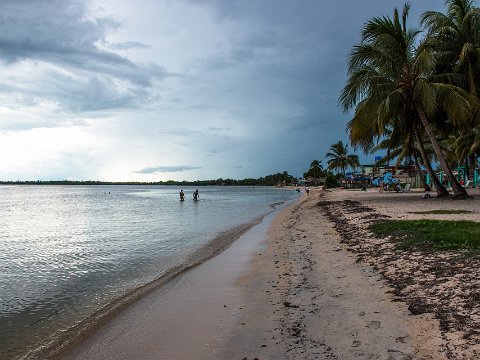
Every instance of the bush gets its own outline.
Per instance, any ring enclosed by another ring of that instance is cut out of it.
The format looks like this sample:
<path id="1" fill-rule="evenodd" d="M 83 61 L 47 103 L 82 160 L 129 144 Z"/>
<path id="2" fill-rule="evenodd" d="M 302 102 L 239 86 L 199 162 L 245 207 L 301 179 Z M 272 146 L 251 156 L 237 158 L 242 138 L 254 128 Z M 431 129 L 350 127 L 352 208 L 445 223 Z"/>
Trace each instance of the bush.
<path id="1" fill-rule="evenodd" d="M 325 181 L 325 188 L 331 188 L 338 187 L 339 185 L 339 181 L 340 175 L 334 175 L 330 172 L 326 174 Z"/>

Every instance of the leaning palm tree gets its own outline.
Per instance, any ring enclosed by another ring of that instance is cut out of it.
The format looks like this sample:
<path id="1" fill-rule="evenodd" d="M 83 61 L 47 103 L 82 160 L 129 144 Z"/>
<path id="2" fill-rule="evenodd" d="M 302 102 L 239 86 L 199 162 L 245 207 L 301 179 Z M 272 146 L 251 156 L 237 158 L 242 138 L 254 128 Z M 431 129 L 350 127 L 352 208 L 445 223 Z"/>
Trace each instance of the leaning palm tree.
<path id="1" fill-rule="evenodd" d="M 480 153 L 480 127 L 477 126 L 472 128 L 459 130 L 452 132 L 450 136 L 444 140 L 445 147 L 447 148 L 452 156 L 452 161 L 465 165 L 467 176 L 470 177 L 470 169 L 475 169 L 476 165 L 476 160 Z"/>
<path id="2" fill-rule="evenodd" d="M 429 174 L 436 191 L 438 197 L 448 196 L 448 191 L 438 178 L 430 162 L 431 157 L 425 147 L 422 132 L 418 127 L 418 116 L 413 110 L 406 113 L 401 113 L 396 117 L 392 117 L 388 123 L 384 123 L 378 119 L 378 108 L 379 104 L 376 98 L 366 98 L 360 102 L 356 109 L 353 119 L 348 122 L 347 127 L 350 137 L 350 141 L 353 146 L 362 148 L 367 153 L 375 150 L 375 143 L 382 143 L 382 138 L 386 138 L 390 147 L 395 144 L 399 146 L 403 146 L 402 141 L 408 137 L 415 143 L 421 157 L 424 166 Z M 394 154 L 390 154 L 389 159 L 393 159 Z M 419 175 L 424 173 L 419 167 Z M 378 74 L 379 79 L 382 74 Z M 425 186 L 426 191 L 429 188 Z"/>
<path id="3" fill-rule="evenodd" d="M 383 150 L 387 149 L 387 155 L 380 159 L 379 162 L 384 163 L 396 159 L 396 166 L 399 166 L 402 162 L 409 165 L 413 163 L 419 175 L 419 180 L 425 191 L 431 191 L 431 187 L 425 182 L 424 175 L 419 159 L 419 153 L 414 144 L 414 134 L 411 132 L 407 133 L 403 133 L 403 137 L 400 139 L 391 132 L 389 137 L 378 143 L 371 151 L 372 153 L 379 150 Z M 430 175 L 438 181 L 437 186 L 441 185 L 432 169 Z"/>
<path id="4" fill-rule="evenodd" d="M 434 52 L 439 67 L 450 69 L 454 72 L 464 74 L 466 78 L 465 89 L 475 97 L 480 97 L 480 10 L 472 0 L 446 0 L 447 14 L 433 11 L 425 12 L 422 17 L 422 23 L 428 31 L 426 42 Z M 468 175 L 470 166 L 475 166 L 478 140 L 475 139 L 480 130 L 480 125 L 477 119 L 477 123 L 473 122 L 467 125 L 450 129 L 444 143 L 449 151 L 452 163 L 464 164 Z"/>
<path id="5" fill-rule="evenodd" d="M 375 142 L 378 146 L 384 141 L 380 140 L 385 137 L 389 147 L 396 146 L 403 146 L 404 138 L 409 138 L 415 143 L 422 160 L 423 165 L 429 174 L 436 191 L 438 197 L 446 196 L 449 194 L 447 189 L 441 183 L 431 165 L 429 153 L 425 148 L 423 137 L 415 121 L 419 116 L 412 112 L 391 119 L 390 123 L 384 124 L 372 120 L 378 118 L 377 111 L 378 105 L 370 98 L 361 102 L 357 107 L 354 118 L 348 122 L 347 127 L 350 137 L 350 141 L 353 146 L 362 148 L 366 153 L 375 151 Z M 423 177 L 423 171 L 420 166 L 418 157 L 416 163 L 419 174 Z M 395 153 L 391 153 L 388 159 L 393 160 L 395 157 Z M 425 190 L 430 190 L 429 186 L 424 185 Z M 382 161 L 388 160 L 384 158 Z"/>
<path id="6" fill-rule="evenodd" d="M 333 170 L 340 170 L 345 177 L 345 172 L 346 168 L 351 167 L 354 169 L 360 165 L 358 156 L 354 155 L 348 154 L 348 145 L 344 145 L 341 140 L 336 143 L 332 145 L 326 155 L 329 160 L 327 161 L 328 169 Z"/>
<path id="7" fill-rule="evenodd" d="M 410 5 L 406 3 L 401 19 L 396 8 L 393 20 L 389 17 L 376 18 L 366 23 L 363 30 L 361 43 L 354 48 L 350 56 L 348 79 L 339 100 L 345 111 L 355 107 L 355 118 L 370 119 L 381 130 L 401 119 L 419 120 L 431 143 L 441 167 L 452 185 L 455 195 L 466 195 L 465 189 L 458 183 L 445 159 L 429 119 L 442 110 L 453 123 L 471 118 L 473 111 L 472 105 L 474 100 L 471 95 L 456 85 L 463 79 L 462 74 L 448 74 L 448 76 L 434 76 L 435 60 L 432 54 L 425 45 L 416 46 L 419 31 L 407 28 L 406 24 Z M 412 113 L 416 114 L 414 118 L 408 117 Z M 416 131 L 421 131 L 415 127 L 411 128 Z"/>

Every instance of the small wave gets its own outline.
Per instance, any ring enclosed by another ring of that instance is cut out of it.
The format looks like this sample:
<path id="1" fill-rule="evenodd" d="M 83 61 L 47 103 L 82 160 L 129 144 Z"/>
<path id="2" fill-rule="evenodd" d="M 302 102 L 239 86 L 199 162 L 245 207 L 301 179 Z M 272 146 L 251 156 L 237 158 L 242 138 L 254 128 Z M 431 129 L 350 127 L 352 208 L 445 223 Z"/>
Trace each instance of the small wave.
<path id="1" fill-rule="evenodd" d="M 233 242 L 250 229 L 261 222 L 268 213 L 258 217 L 249 223 L 237 226 L 227 231 L 222 232 L 209 242 L 189 255 L 184 262 L 169 269 L 165 272 L 161 276 L 150 282 L 134 289 L 124 296 L 114 300 L 80 322 L 67 329 L 62 330 L 57 332 L 41 345 L 16 359 L 21 360 L 57 359 L 83 340 L 111 319 L 121 311 L 150 292 L 164 285 L 181 274 L 219 254 L 228 248 Z M 273 208 L 285 202 L 279 202 L 271 205 Z"/>

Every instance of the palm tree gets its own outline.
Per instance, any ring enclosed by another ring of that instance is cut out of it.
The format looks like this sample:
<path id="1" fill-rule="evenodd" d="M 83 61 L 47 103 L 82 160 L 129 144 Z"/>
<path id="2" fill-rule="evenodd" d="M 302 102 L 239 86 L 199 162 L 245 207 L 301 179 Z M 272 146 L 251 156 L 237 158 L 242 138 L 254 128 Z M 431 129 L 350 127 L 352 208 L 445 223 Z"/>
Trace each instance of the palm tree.
<path id="1" fill-rule="evenodd" d="M 429 119 L 441 110 L 445 112 L 450 120 L 458 122 L 469 118 L 472 113 L 472 96 L 456 85 L 440 81 L 458 82 L 459 77 L 452 74 L 443 77 L 439 76 L 433 77 L 435 66 L 435 60 L 428 48 L 422 45 L 416 47 L 419 31 L 407 28 L 406 24 L 410 5 L 405 4 L 401 19 L 395 8 L 393 21 L 390 17 L 374 18 L 363 27 L 361 43 L 354 48 L 350 57 L 348 79 L 339 100 L 345 111 L 356 106 L 353 121 L 357 119 L 374 121 L 380 131 L 390 124 L 394 126 L 406 126 L 403 121 L 414 121 L 418 119 L 429 138 L 441 167 L 452 185 L 455 195 L 466 195 L 466 191 L 455 178 L 445 159 Z M 420 131 L 411 126 L 411 130 Z M 413 118 L 408 114 L 415 114 Z"/>
<path id="2" fill-rule="evenodd" d="M 427 153 L 426 147 L 424 143 L 423 137 L 421 135 L 420 130 L 414 127 L 412 130 L 412 134 L 414 138 L 424 166 L 425 166 L 435 188 L 438 197 L 447 196 L 449 195 L 448 191 L 438 178 L 432 167 L 429 154 L 433 154 L 433 151 Z"/>
<path id="3" fill-rule="evenodd" d="M 438 65 L 443 67 L 449 71 L 452 69 L 456 72 L 466 74 L 466 88 L 473 95 L 478 96 L 480 81 L 480 9 L 474 6 L 474 1 L 470 0 L 446 0 L 447 14 L 434 11 L 425 12 L 422 16 L 421 22 L 428 30 L 426 42 L 434 51 L 438 59 Z"/>
<path id="4" fill-rule="evenodd" d="M 344 145 L 341 140 L 336 143 L 332 145 L 326 155 L 329 160 L 327 161 L 328 165 L 328 169 L 332 170 L 337 169 L 341 170 L 344 177 L 345 175 L 345 170 L 347 167 L 351 167 L 354 169 L 360 165 L 358 155 L 348 155 L 348 145 Z"/>
<path id="5" fill-rule="evenodd" d="M 475 169 L 476 165 L 476 160 L 480 153 L 480 127 L 477 126 L 473 128 L 457 130 L 451 133 L 449 137 L 444 140 L 445 146 L 449 149 L 453 162 L 463 164 L 465 167 L 467 176 L 470 177 L 470 169 Z"/>
<path id="6" fill-rule="evenodd" d="M 367 153 L 375 150 L 374 143 L 379 142 L 378 147 L 384 140 L 388 145 L 388 147 L 403 146 L 406 138 L 411 139 L 418 149 L 423 163 L 432 180 L 438 197 L 448 196 L 448 191 L 439 180 L 431 166 L 429 153 L 425 148 L 423 137 L 416 123 L 420 121 L 414 121 L 418 116 L 415 112 L 403 113 L 398 116 L 391 119 L 389 123 L 385 123 L 378 121 L 378 117 L 377 110 L 379 105 L 371 98 L 366 98 L 357 106 L 354 118 L 348 122 L 347 127 L 352 145 L 361 147 Z M 420 176 L 423 176 L 423 172 L 417 164 Z M 396 154 L 390 154 L 389 159 L 393 159 Z M 425 190 L 429 190 L 429 186 L 424 184 Z"/>
<path id="7" fill-rule="evenodd" d="M 435 53 L 438 65 L 455 72 L 464 74 L 466 78 L 466 89 L 476 97 L 480 97 L 480 9 L 474 6 L 474 0 L 446 0 L 447 14 L 431 11 L 425 12 L 422 17 L 422 24 L 429 30 L 426 42 Z M 455 156 L 454 161 L 465 164 L 467 168 L 475 162 L 479 140 L 478 135 L 480 128 L 478 122 L 449 131 L 451 132 L 446 141 Z"/>
<path id="8" fill-rule="evenodd" d="M 323 176 L 323 165 L 322 165 L 320 160 L 313 160 L 310 165 L 310 167 L 308 171 L 304 174 L 304 178 L 310 177 L 319 178 Z"/>

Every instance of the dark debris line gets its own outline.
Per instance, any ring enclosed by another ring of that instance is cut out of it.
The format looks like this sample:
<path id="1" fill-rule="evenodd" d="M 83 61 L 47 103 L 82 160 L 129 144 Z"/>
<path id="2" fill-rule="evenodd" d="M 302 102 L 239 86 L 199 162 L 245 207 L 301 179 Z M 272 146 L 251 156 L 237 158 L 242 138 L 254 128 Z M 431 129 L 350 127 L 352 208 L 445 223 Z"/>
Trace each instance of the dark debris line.
<path id="1" fill-rule="evenodd" d="M 320 310 L 314 300 L 320 290 L 310 279 L 313 269 L 312 243 L 307 238 L 303 231 L 297 228 L 298 214 L 289 223 L 284 225 L 289 230 L 288 243 L 284 248 L 284 252 L 278 261 L 283 263 L 283 268 L 288 270 L 284 277 L 286 283 L 279 289 L 282 301 L 281 331 L 281 340 L 285 347 L 285 359 L 311 359 L 338 360 L 329 346 L 320 342 L 309 334 L 306 329 L 306 314 L 319 314 Z"/>
<path id="2" fill-rule="evenodd" d="M 390 286 L 395 301 L 405 302 L 413 315 L 433 313 L 440 322 L 440 329 L 446 345 L 445 352 L 449 359 L 462 359 L 462 349 L 480 343 L 480 257 L 468 258 L 459 252 L 421 252 L 414 250 L 401 251 L 395 250 L 392 242 L 387 239 L 378 238 L 368 230 L 368 225 L 372 222 L 388 218 L 388 215 L 379 214 L 373 209 L 357 201 L 346 200 L 344 201 L 321 201 L 317 205 L 330 221 L 334 222 L 336 230 L 341 235 L 341 242 L 347 245 L 348 250 L 356 253 L 358 262 L 363 261 L 379 272 Z M 455 337 L 455 332 L 460 332 L 462 340 L 461 348 L 453 348 L 448 341 Z M 453 286 L 442 286 L 454 281 Z"/>

